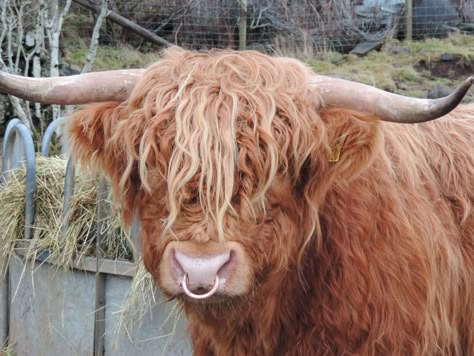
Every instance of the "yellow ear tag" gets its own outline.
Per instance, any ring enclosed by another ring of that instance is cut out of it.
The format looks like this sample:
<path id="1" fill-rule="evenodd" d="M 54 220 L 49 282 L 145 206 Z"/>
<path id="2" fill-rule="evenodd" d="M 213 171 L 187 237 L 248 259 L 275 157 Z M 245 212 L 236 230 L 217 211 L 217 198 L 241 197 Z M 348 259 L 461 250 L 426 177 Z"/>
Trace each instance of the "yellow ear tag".
<path id="1" fill-rule="evenodd" d="M 339 161 L 341 156 L 342 148 L 342 144 L 341 144 L 339 139 L 338 139 L 334 149 L 329 152 L 328 158 L 328 162 L 333 163 L 335 163 Z"/>

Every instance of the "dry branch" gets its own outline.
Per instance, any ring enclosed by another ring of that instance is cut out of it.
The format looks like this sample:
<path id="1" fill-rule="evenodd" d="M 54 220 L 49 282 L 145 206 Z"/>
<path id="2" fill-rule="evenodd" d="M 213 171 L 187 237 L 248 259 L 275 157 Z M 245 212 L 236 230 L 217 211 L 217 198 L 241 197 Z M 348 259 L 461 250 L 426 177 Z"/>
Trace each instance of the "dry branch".
<path id="1" fill-rule="evenodd" d="M 49 17 L 46 22 L 46 30 L 48 35 L 50 51 L 50 76 L 55 77 L 59 76 L 59 43 L 62 26 L 64 18 L 69 10 L 71 4 L 71 0 L 66 0 L 65 4 L 61 12 L 59 8 L 58 0 L 52 0 L 50 3 L 50 13 Z M 60 117 L 60 106 L 56 105 L 52 105 L 52 119 L 55 120 Z M 45 16 L 47 13 L 45 11 Z"/>
<path id="2" fill-rule="evenodd" d="M 31 119 L 29 115 L 27 115 L 23 106 L 23 101 L 16 97 L 11 95 L 8 95 L 10 101 L 14 111 L 19 120 L 32 131 L 34 132 L 34 127 L 31 121 Z M 0 71 L 4 71 L 9 72 L 8 68 L 4 62 L 2 58 L 2 51 L 0 47 Z M 10 47 L 8 50 L 10 51 Z"/>
<path id="3" fill-rule="evenodd" d="M 100 30 L 104 19 L 107 17 L 108 11 L 108 0 L 103 0 L 94 27 L 92 35 L 88 53 L 86 57 L 86 61 L 82 69 L 82 73 L 90 72 L 94 60 L 96 55 L 100 34 Z"/>
<path id="4" fill-rule="evenodd" d="M 173 46 L 173 44 L 160 37 L 148 30 L 144 28 L 122 16 L 113 11 L 109 11 L 107 15 L 107 19 L 135 33 L 156 44 L 167 46 Z M 94 12 L 98 13 L 100 10 L 95 2 L 88 0 L 72 0 L 76 3 Z"/>

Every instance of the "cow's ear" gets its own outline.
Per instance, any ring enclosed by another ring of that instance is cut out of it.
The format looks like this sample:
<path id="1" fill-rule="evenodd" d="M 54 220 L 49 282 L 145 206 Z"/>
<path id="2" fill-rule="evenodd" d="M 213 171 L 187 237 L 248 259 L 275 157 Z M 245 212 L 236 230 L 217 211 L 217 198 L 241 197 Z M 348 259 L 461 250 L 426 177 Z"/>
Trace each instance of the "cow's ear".
<path id="1" fill-rule="evenodd" d="M 307 199 L 311 199 L 316 204 L 321 204 L 327 191 L 341 184 L 348 184 L 370 166 L 371 162 L 375 156 L 376 152 L 382 141 L 379 131 L 379 119 L 375 116 L 365 115 L 361 113 L 342 109 L 322 109 L 319 114 L 325 128 L 324 139 L 322 144 L 314 149 L 303 168 L 302 174 L 304 178 L 304 193 Z"/>
<path id="2" fill-rule="evenodd" d="M 74 113 L 68 123 L 66 129 L 69 136 L 69 149 L 73 160 L 81 166 L 94 172 L 105 173 L 110 179 L 114 196 L 120 201 L 125 221 L 130 222 L 134 200 L 139 187 L 138 169 L 132 166 L 137 164 L 129 148 L 135 144 L 129 141 L 134 138 L 117 129 L 126 116 L 123 112 L 123 106 L 116 102 L 108 102 L 88 106 Z"/>
<path id="3" fill-rule="evenodd" d="M 103 167 L 103 164 L 111 157 L 107 157 L 106 148 L 106 143 L 113 134 L 112 130 L 116 122 L 117 113 L 119 104 L 115 102 L 108 102 L 106 103 L 94 104 L 86 107 L 72 114 L 72 117 L 68 121 L 66 129 L 68 133 L 70 142 L 70 152 L 74 160 L 86 166 L 94 169 Z"/>
<path id="4" fill-rule="evenodd" d="M 328 141 L 327 156 L 327 169 L 326 173 L 329 178 L 342 180 L 348 182 L 358 177 L 369 165 L 382 141 L 379 129 L 379 125 L 380 121 L 377 116 L 364 114 L 350 110 L 334 109 L 326 109 L 321 112 L 321 118 L 326 124 Z"/>

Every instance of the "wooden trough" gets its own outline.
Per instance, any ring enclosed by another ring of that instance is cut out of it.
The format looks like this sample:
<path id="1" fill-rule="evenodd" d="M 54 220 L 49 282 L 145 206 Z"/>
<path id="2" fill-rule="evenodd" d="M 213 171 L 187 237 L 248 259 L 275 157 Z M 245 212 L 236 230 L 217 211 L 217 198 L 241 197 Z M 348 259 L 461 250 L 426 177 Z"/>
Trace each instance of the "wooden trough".
<path id="1" fill-rule="evenodd" d="M 122 306 L 130 289 L 139 258 L 138 226 L 135 222 L 130 234 L 134 262 L 112 260 L 96 257 L 84 257 L 76 261 L 68 270 L 59 268 L 48 260 L 49 251 L 39 254 L 34 262 L 26 261 L 24 256 L 35 220 L 35 151 L 29 130 L 14 118 L 9 123 L 4 137 L 2 156 L 2 182 L 9 180 L 8 172 L 26 161 L 26 193 L 24 217 L 25 221 L 24 240 L 18 243 L 10 260 L 5 278 L 0 280 L 0 340 L 10 345 L 16 355 L 133 355 L 137 352 L 141 355 L 191 355 L 191 347 L 185 332 L 186 321 L 173 302 L 161 303 L 160 292 L 156 290 L 156 302 L 149 306 L 146 313 L 131 326 L 123 326 Z M 73 189 L 74 168 L 69 161 L 64 186 L 64 208 L 65 212 Z M 60 121 L 55 121 L 47 130 L 42 143 L 41 154 L 47 157 L 49 142 Z M 106 209 L 101 209 L 99 200 L 97 212 L 100 224 L 100 214 L 106 213 Z M 101 183 L 98 194 L 103 194 L 107 187 Z"/>

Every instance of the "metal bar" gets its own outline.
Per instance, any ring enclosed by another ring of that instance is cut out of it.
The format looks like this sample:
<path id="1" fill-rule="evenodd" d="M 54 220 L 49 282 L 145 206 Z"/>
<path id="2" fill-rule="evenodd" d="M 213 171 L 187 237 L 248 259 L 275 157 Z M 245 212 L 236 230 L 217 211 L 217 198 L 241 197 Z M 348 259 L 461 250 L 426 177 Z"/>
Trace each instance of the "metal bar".
<path id="1" fill-rule="evenodd" d="M 139 259 L 141 253 L 140 234 L 140 226 L 139 221 L 136 215 L 134 215 L 132 219 L 132 223 L 130 229 L 130 248 L 132 249 L 133 259 L 135 263 L 137 263 Z"/>
<path id="2" fill-rule="evenodd" d="M 34 223 L 35 211 L 35 201 L 36 189 L 35 170 L 36 164 L 34 144 L 29 129 L 17 119 L 11 119 L 6 130 L 3 143 L 2 162 L 2 181 L 8 181 L 9 171 L 18 167 L 21 161 L 19 157 L 15 157 L 15 146 L 21 141 L 26 162 L 26 180 L 25 203 L 25 239 L 30 239 L 32 236 L 32 228 Z"/>
<path id="3" fill-rule="evenodd" d="M 102 178 L 99 185 L 97 196 L 97 215 L 96 254 L 96 288 L 95 311 L 94 336 L 94 356 L 100 356 L 104 354 L 105 317 L 105 285 L 106 283 L 105 274 L 99 272 L 100 268 L 99 267 L 103 257 L 102 247 L 104 232 L 102 228 L 103 222 L 108 216 L 107 206 L 108 186 L 105 178 Z"/>
<path id="4" fill-rule="evenodd" d="M 35 208 L 34 202 L 36 193 L 35 168 L 35 153 L 33 141 L 30 132 L 26 126 L 22 124 L 20 120 L 16 119 L 11 119 L 7 126 L 4 137 L 2 151 L 2 173 L 0 178 L 0 182 L 6 183 L 8 179 L 9 171 L 19 166 L 21 162 L 19 154 L 19 150 L 14 148 L 20 146 L 22 149 L 21 156 L 26 158 L 26 180 L 25 203 L 25 232 L 24 230 L 25 239 L 31 238 L 32 234 L 32 227 L 34 222 Z M 6 293 L 4 297 L 5 313 L 5 333 L 8 338 L 10 331 L 10 315 L 9 302 L 11 298 L 10 281 L 10 272 L 8 266 L 4 276 Z"/>
<path id="5" fill-rule="evenodd" d="M 11 157 L 15 138 L 14 128 L 18 123 L 22 122 L 18 119 L 15 118 L 10 120 L 5 131 L 2 149 L 2 182 L 6 182 L 8 179 L 8 173 L 13 167 L 12 157 Z"/>
<path id="6" fill-rule="evenodd" d="M 57 129 L 68 119 L 65 117 L 61 117 L 49 124 L 47 128 L 44 133 L 41 143 L 41 155 L 46 157 L 49 156 L 49 145 L 53 136 L 56 133 Z M 65 151 L 63 149 L 64 143 L 68 141 L 61 140 L 62 153 L 63 155 Z"/>

